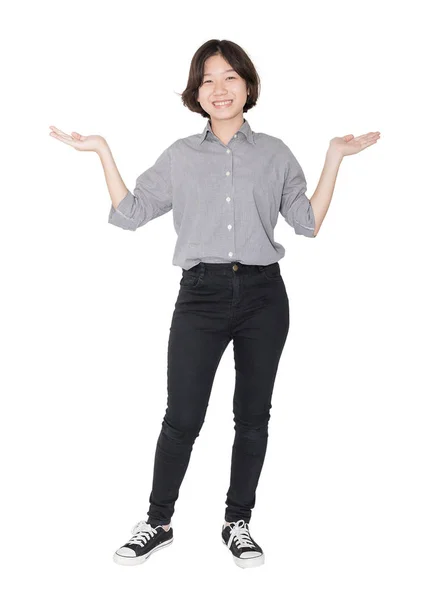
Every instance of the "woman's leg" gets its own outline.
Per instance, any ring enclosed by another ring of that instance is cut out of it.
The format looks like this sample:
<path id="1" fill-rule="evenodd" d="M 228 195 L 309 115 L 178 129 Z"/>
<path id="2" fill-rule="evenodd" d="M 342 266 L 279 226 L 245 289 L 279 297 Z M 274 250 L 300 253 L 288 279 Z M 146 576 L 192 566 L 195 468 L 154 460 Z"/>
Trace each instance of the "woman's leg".
<path id="1" fill-rule="evenodd" d="M 233 341 L 236 375 L 236 380 L 233 404 L 235 427 L 235 436 L 232 453 L 230 486 L 227 495 L 225 517 L 226 523 L 242 519 L 249 523 L 252 509 L 255 505 L 255 494 L 266 453 L 272 394 L 279 362 L 289 329 L 289 303 L 284 283 L 278 267 L 269 265 L 266 274 L 262 271 L 256 275 L 243 279 L 242 299 L 236 325 L 233 329 Z"/>
<path id="2" fill-rule="evenodd" d="M 203 424 L 216 371 L 224 351 L 230 340 L 228 330 L 224 325 L 224 321 L 214 317 L 214 313 L 209 312 L 202 289 L 209 293 L 209 285 L 193 288 L 194 281 L 191 274 L 186 276 L 186 283 L 181 286 L 171 324 L 168 348 L 168 395 L 167 406 L 156 448 L 152 489 L 149 500 L 148 522 L 154 526 L 170 523 L 181 484 L 188 466 L 193 445 Z M 215 291 L 212 295 L 212 305 L 214 308 Z"/>

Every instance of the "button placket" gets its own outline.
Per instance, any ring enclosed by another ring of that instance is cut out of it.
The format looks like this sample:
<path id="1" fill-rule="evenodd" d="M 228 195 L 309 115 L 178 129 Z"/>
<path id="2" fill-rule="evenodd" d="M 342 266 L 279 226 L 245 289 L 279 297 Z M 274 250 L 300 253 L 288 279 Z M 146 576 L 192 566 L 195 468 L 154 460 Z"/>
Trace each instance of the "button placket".
<path id="1" fill-rule="evenodd" d="M 229 168 L 225 174 L 227 178 L 231 175 L 231 188 L 232 186 L 232 152 L 230 148 L 226 148 L 226 154 L 231 155 L 230 158 L 230 164 Z M 232 246 L 234 249 L 234 231 L 233 229 L 233 234 L 231 238 Z M 227 228 L 230 232 L 232 230 L 232 226 L 230 222 L 227 226 Z M 231 197 L 227 195 L 226 200 L 229 204 L 231 201 Z M 233 255 L 233 251 L 229 251 L 227 255 L 231 258 Z M 234 222 L 233 213 L 232 215 L 231 222 Z M 232 214 L 234 209 L 235 208 L 232 208 Z M 236 133 L 235 136 L 233 137 L 236 137 Z"/>

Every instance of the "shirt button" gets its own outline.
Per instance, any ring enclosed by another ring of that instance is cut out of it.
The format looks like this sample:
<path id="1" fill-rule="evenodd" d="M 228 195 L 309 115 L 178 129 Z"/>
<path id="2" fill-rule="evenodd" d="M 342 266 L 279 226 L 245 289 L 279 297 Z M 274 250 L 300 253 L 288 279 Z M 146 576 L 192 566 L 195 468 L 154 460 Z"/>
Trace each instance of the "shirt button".
<path id="1" fill-rule="evenodd" d="M 229 153 L 232 151 L 229 149 L 227 149 L 226 152 Z"/>
<path id="2" fill-rule="evenodd" d="M 227 197 L 226 200 L 228 202 L 230 202 L 231 198 L 229 197 Z"/>
<path id="3" fill-rule="evenodd" d="M 237 138 L 237 134 L 236 135 L 235 133 L 234 138 Z"/>
<path id="4" fill-rule="evenodd" d="M 229 226 L 228 224 L 228 228 L 230 231 L 232 227 L 231 223 Z"/>
<path id="5" fill-rule="evenodd" d="M 226 174 L 226 176 L 229 176 L 230 175 L 230 171 L 227 171 Z"/>
<path id="6" fill-rule="evenodd" d="M 234 255 L 232 254 L 234 253 L 230 252 L 227 254 L 231 257 Z"/>

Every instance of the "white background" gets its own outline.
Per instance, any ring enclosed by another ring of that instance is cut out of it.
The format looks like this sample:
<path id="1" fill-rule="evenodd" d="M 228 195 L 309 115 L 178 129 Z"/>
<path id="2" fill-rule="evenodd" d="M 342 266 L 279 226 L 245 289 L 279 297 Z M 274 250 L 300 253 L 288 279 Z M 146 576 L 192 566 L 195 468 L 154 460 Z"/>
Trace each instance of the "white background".
<path id="1" fill-rule="evenodd" d="M 3 598 L 87 599 L 156 598 L 266 598 L 279 595 L 306 600 L 443 599 L 443 464 L 442 305 L 443 134 L 441 78 L 442 35 L 436 2 L 275 2 L 195 3 L 90 2 L 25 2 L 2 9 L 2 70 L 1 351 L 1 591 Z M 290 330 L 275 383 L 267 453 L 251 521 L 251 533 L 265 551 L 264 567 L 239 570 L 221 539 L 233 439 L 234 358 L 230 342 L 217 372 L 204 425 L 195 445 L 172 520 L 175 543 L 133 570 L 114 564 L 111 557 L 148 510 L 155 448 L 165 408 L 168 334 L 182 270 L 171 263 L 176 239 L 171 212 L 132 233 L 107 224 L 111 202 L 98 155 L 78 151 L 49 136 L 49 127 L 105 136 L 128 189 L 175 139 L 202 132 L 206 120 L 184 108 L 179 94 L 185 89 L 191 58 L 200 45 L 212 38 L 233 40 L 246 50 L 259 72 L 262 89 L 257 107 L 245 114 L 253 130 L 280 137 L 292 150 L 306 173 L 309 198 L 316 188 L 331 137 L 381 131 L 378 143 L 342 161 L 330 208 L 316 240 L 296 235 L 280 215 L 274 237 L 287 251 L 280 264 L 290 301 Z"/>

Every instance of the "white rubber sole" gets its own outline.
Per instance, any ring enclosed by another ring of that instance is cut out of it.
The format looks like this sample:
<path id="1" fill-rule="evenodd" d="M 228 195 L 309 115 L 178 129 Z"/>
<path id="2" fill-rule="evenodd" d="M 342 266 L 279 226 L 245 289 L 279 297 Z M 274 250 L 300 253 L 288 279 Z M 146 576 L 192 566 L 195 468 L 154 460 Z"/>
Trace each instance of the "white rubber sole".
<path id="1" fill-rule="evenodd" d="M 260 556 L 246 559 L 242 559 L 232 555 L 234 561 L 236 565 L 242 568 L 256 567 L 264 564 L 265 557 L 264 553 Z M 222 538 L 222 542 L 225 547 L 228 546 Z"/>
<path id="2" fill-rule="evenodd" d="M 115 563 L 126 566 L 131 566 L 144 563 L 155 551 L 162 549 L 171 544 L 175 540 L 172 538 L 158 545 L 145 555 L 137 557 L 128 557 L 119 555 L 117 550 L 113 555 L 113 559 Z"/>

